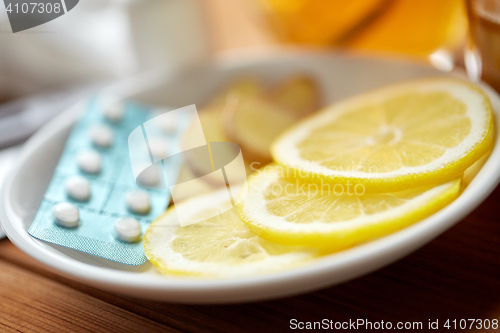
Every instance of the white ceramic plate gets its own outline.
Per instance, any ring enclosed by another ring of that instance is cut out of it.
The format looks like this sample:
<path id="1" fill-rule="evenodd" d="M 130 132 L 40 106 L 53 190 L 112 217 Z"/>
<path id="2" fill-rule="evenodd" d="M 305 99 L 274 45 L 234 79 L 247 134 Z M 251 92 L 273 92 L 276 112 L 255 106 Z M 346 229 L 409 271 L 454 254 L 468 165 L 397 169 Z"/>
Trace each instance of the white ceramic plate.
<path id="1" fill-rule="evenodd" d="M 248 301 L 266 299 L 305 292 L 343 282 L 375 270 L 399 259 L 422 246 L 459 221 L 479 205 L 496 186 L 500 178 L 500 140 L 497 133 L 496 147 L 481 171 L 458 199 L 437 213 L 405 229 L 385 237 L 351 249 L 324 257 L 306 266 L 283 272 L 261 276 L 226 280 L 163 277 L 159 275 L 149 263 L 136 267 L 129 267 L 58 246 L 45 243 L 30 237 L 27 230 L 37 210 L 80 106 L 76 105 L 43 128 L 30 139 L 2 189 L 0 208 L 0 219 L 9 238 L 26 253 L 61 274 L 87 284 L 110 291 L 136 297 L 168 301 L 192 303 L 215 303 Z M 327 103 L 341 98 L 389 83 L 420 77 L 440 75 L 464 75 L 460 73 L 443 74 L 425 65 L 378 58 L 354 57 L 340 54 L 310 53 L 288 53 L 284 52 L 251 60 L 219 61 L 166 77 L 162 73 L 135 79 L 114 87 L 113 91 L 147 103 L 160 103 L 177 107 L 196 103 L 201 106 L 214 92 L 232 79 L 249 75 L 258 76 L 271 81 L 299 72 L 311 73 L 319 80 Z M 497 94 L 490 92 L 498 119 L 500 101 Z"/>
<path id="2" fill-rule="evenodd" d="M 16 157 L 20 149 L 20 144 L 15 146 L 0 150 L 0 187 L 3 182 L 8 172 L 14 163 Z M 4 238 L 5 235 L 1 227 L 1 219 L 0 221 L 0 239 Z"/>

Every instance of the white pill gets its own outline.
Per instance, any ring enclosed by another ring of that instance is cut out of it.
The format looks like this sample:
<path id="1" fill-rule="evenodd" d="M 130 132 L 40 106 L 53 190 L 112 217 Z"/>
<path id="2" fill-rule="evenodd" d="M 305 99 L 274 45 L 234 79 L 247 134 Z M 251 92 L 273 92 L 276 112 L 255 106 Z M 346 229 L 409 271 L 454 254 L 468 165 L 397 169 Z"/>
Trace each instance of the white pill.
<path id="1" fill-rule="evenodd" d="M 130 211 L 134 213 L 143 215 L 149 213 L 150 209 L 151 209 L 150 198 L 149 194 L 145 191 L 136 190 L 138 191 L 131 191 L 125 194 L 125 198 L 127 206 Z"/>
<path id="2" fill-rule="evenodd" d="M 143 185 L 149 187 L 155 187 L 160 181 L 162 169 L 157 165 L 155 164 L 148 167 L 139 175 L 137 179 L 140 185 Z"/>
<path id="3" fill-rule="evenodd" d="M 52 210 L 54 217 L 55 222 L 59 225 L 66 227 L 74 227 L 78 226 L 79 222 L 79 211 L 77 207 L 70 203 L 64 202 L 55 205 Z"/>
<path id="4" fill-rule="evenodd" d="M 70 178 L 65 181 L 65 188 L 68 195 L 71 198 L 78 201 L 88 201 L 91 194 L 89 181 L 85 178 L 80 176 L 75 176 Z"/>
<path id="5" fill-rule="evenodd" d="M 169 151 L 169 147 L 165 139 L 158 138 L 154 138 L 154 139 L 149 140 L 149 146 L 152 154 L 155 159 L 155 161 L 158 161 L 164 159 L 168 157 Z"/>
<path id="6" fill-rule="evenodd" d="M 79 152 L 76 158 L 77 159 L 77 163 L 81 171 L 91 174 L 96 174 L 100 173 L 101 169 L 101 157 L 99 153 L 95 151 L 91 150 Z"/>
<path id="7" fill-rule="evenodd" d="M 116 123 L 120 122 L 122 120 L 124 111 L 123 108 L 123 104 L 119 101 L 113 100 L 115 101 L 109 101 L 105 104 L 103 109 L 103 113 L 106 119 L 111 122 Z"/>
<path id="8" fill-rule="evenodd" d="M 93 127 L 89 130 L 89 135 L 94 145 L 105 148 L 110 147 L 113 141 L 113 133 L 112 129 L 108 126 L 102 125 L 98 125 Z"/>
<path id="9" fill-rule="evenodd" d="M 117 237 L 121 240 L 127 242 L 136 242 L 140 240 L 141 232 L 141 227 L 139 223 L 136 219 L 132 218 L 119 218 L 114 222 L 114 227 Z"/>

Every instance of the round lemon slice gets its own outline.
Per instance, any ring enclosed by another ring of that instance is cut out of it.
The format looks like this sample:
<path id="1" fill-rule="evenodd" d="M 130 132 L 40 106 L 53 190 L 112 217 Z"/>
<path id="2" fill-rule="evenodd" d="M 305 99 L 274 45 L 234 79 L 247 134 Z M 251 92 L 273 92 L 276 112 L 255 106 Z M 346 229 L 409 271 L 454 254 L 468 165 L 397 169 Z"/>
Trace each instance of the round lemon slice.
<path id="1" fill-rule="evenodd" d="M 238 207 L 242 219 L 253 232 L 263 238 L 276 243 L 316 247 L 331 251 L 341 250 L 403 228 L 432 214 L 448 204 L 458 196 L 460 189 L 460 179 L 433 187 L 420 188 L 391 193 L 364 194 L 359 186 L 340 184 L 328 184 L 304 183 L 297 179 L 290 178 L 289 170 L 278 165 L 270 165 L 259 170 L 248 178 L 248 193 L 244 200 Z"/>
<path id="2" fill-rule="evenodd" d="M 175 209 L 170 209 L 152 223 L 146 231 L 143 240 L 146 255 L 155 267 L 163 274 L 186 275 L 210 277 L 226 277 L 247 276 L 282 270 L 307 262 L 317 255 L 316 250 L 293 246 L 285 246 L 269 242 L 253 234 L 241 220 L 235 207 L 225 212 L 224 207 L 230 206 L 227 188 L 223 190 L 191 199 L 180 204 L 189 206 L 193 216 L 200 217 L 207 216 L 207 220 L 180 228 Z"/>
<path id="3" fill-rule="evenodd" d="M 394 85 L 353 97 L 326 108 L 289 129 L 273 142 L 272 154 L 275 161 L 296 170 L 299 176 L 314 182 L 344 182 L 349 181 L 364 185 L 367 192 L 386 192 L 403 190 L 407 188 L 443 183 L 460 177 L 463 172 L 489 150 L 492 145 L 492 113 L 490 101 L 484 92 L 473 84 L 454 79 L 436 78 L 408 82 Z"/>

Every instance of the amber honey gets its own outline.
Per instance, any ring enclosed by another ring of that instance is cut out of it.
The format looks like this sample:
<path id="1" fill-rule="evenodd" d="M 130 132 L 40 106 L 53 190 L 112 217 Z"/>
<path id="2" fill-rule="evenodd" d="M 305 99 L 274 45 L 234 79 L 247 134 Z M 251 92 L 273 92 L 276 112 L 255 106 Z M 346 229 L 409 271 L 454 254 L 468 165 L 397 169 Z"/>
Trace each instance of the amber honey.
<path id="1" fill-rule="evenodd" d="M 358 0 L 354 1 L 336 0 L 261 0 L 264 4 L 269 21 L 277 34 L 285 42 L 331 46 L 340 46 L 372 51 L 381 51 L 426 56 L 442 48 L 454 48 L 462 42 L 466 33 L 466 18 L 463 0 Z"/>

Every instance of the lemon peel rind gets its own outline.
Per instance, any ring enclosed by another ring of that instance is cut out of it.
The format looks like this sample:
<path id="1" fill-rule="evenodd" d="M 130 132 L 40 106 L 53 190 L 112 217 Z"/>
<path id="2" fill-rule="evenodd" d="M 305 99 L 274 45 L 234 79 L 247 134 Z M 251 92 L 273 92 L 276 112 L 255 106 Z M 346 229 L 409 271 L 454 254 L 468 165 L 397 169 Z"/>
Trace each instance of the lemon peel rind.
<path id="1" fill-rule="evenodd" d="M 198 276 L 202 276 L 201 274 L 197 274 L 194 272 L 184 272 L 169 268 L 167 263 L 162 259 L 156 256 L 151 249 L 152 248 L 151 244 L 149 240 L 149 234 L 152 233 L 152 227 L 163 219 L 169 210 L 167 210 L 153 221 L 145 232 L 142 243 L 145 251 L 145 255 L 155 268 L 163 275 L 174 275 L 191 276 L 195 277 Z"/>

